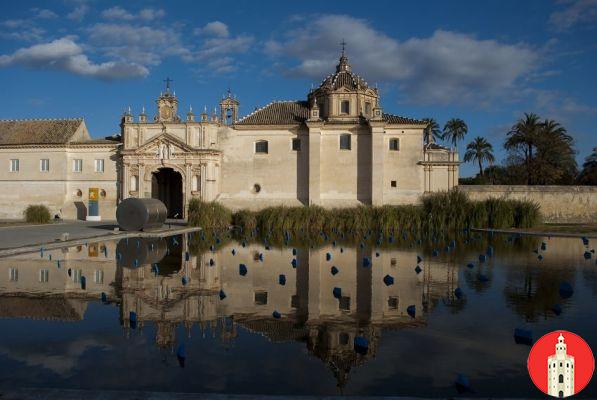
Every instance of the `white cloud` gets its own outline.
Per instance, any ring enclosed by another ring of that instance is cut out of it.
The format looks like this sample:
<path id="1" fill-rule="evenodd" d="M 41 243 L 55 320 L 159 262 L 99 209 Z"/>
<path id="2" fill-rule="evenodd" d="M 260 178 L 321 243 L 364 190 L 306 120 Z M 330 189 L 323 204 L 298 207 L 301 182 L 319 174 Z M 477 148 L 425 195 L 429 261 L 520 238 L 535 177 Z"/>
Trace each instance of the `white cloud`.
<path id="1" fill-rule="evenodd" d="M 37 44 L 27 48 L 22 48 L 9 55 L 0 55 L 0 67 L 6 67 L 16 65 L 21 65 L 35 69 L 48 69 L 61 70 L 84 76 L 88 76 L 108 80 L 129 78 L 144 77 L 148 74 L 148 70 L 141 65 L 119 61 L 111 61 L 100 63 L 94 63 L 89 60 L 87 56 L 83 53 L 83 49 L 70 37 L 66 37 L 47 43 Z"/>
<path id="2" fill-rule="evenodd" d="M 197 35 L 202 35 L 215 36 L 224 38 L 229 36 L 229 31 L 228 26 L 224 23 L 220 21 L 211 21 L 201 28 L 196 28 L 193 32 Z"/>
<path id="3" fill-rule="evenodd" d="M 563 31 L 568 29 L 580 23 L 585 23 L 597 21 L 597 0 L 576 0 L 564 2 L 565 8 L 559 11 L 552 13 L 549 20 L 551 24 L 556 30 Z"/>
<path id="4" fill-rule="evenodd" d="M 165 11 L 161 9 L 157 9 L 148 8 L 140 10 L 138 14 L 136 15 L 118 6 L 114 6 L 101 12 L 101 16 L 106 19 L 119 20 L 126 20 L 128 21 L 138 19 L 146 21 L 149 21 L 163 17 L 165 15 Z"/>
<path id="5" fill-rule="evenodd" d="M 16 40 L 25 41 L 38 41 L 43 39 L 46 33 L 45 29 L 37 26 L 31 19 L 27 20 L 21 19 L 14 19 L 10 20 L 7 20 L 0 22 L 0 37 Z"/>
<path id="6" fill-rule="evenodd" d="M 36 18 L 45 19 L 51 19 L 59 17 L 56 13 L 48 9 L 32 8 L 31 10 L 35 15 Z"/>
<path id="7" fill-rule="evenodd" d="M 85 17 L 89 11 L 89 7 L 86 3 L 82 2 L 76 1 L 76 5 L 74 9 L 70 12 L 67 14 L 67 18 L 74 21 L 81 22 Z"/>

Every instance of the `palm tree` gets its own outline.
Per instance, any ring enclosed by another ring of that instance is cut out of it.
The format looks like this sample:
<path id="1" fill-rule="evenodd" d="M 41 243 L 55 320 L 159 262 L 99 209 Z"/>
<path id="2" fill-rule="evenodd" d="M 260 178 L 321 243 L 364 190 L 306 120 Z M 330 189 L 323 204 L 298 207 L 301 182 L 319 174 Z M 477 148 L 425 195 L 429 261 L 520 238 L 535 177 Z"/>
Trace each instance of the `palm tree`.
<path id="1" fill-rule="evenodd" d="M 597 147 L 594 147 L 592 153 L 586 157 L 583 166 L 583 168 L 578 177 L 578 183 L 585 185 L 597 185 Z"/>
<path id="2" fill-rule="evenodd" d="M 510 150 L 521 151 L 523 160 L 526 166 L 527 182 L 530 185 L 534 183 L 533 163 L 534 161 L 534 151 L 540 138 L 541 124 L 539 116 L 533 113 L 525 113 L 524 118 L 519 119 L 517 122 L 507 134 L 508 137 L 504 145 L 505 149 Z"/>
<path id="3" fill-rule="evenodd" d="M 467 150 L 463 157 L 465 162 L 477 161 L 479 166 L 480 172 L 480 176 L 484 176 L 483 164 L 484 160 L 491 164 L 496 160 L 493 154 L 493 147 L 485 138 L 477 137 L 467 145 Z"/>
<path id="4" fill-rule="evenodd" d="M 458 140 L 462 140 L 468 131 L 468 128 L 465 122 L 461 119 L 457 118 L 453 118 L 448 121 L 445 125 L 443 131 L 442 139 L 447 140 L 453 144 L 456 148 Z"/>
<path id="5" fill-rule="evenodd" d="M 423 118 L 423 121 L 427 123 L 427 125 L 424 131 L 424 143 L 428 144 L 433 142 L 437 139 L 441 139 L 442 137 L 441 131 L 439 125 L 434 118 Z"/>

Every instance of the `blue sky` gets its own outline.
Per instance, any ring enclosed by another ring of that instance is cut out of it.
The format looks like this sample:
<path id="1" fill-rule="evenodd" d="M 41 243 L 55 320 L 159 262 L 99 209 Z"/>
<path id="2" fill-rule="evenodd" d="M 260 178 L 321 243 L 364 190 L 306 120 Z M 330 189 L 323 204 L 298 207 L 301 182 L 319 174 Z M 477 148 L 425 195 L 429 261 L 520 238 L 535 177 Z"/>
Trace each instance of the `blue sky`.
<path id="1" fill-rule="evenodd" d="M 503 141 L 510 126 L 527 111 L 561 122 L 575 139 L 579 165 L 597 143 L 595 123 L 597 115 L 597 0 L 522 1 L 455 1 L 401 2 L 392 1 L 354 2 L 211 1 L 127 2 L 59 0 L 55 1 L 20 1 L 5 4 L 0 22 L 0 80 L 4 94 L 0 119 L 84 117 L 93 136 L 102 137 L 118 132 L 119 117 L 129 105 L 136 115 L 144 105 L 151 116 L 155 111 L 155 100 L 167 77 L 173 78 L 182 116 L 191 104 L 197 113 L 206 106 L 211 110 L 230 86 L 241 102 L 241 116 L 273 100 L 304 99 L 312 84 L 317 84 L 335 67 L 343 38 L 354 71 L 381 89 L 383 111 L 410 117 L 435 117 L 442 126 L 451 116 L 465 119 L 470 130 L 461 147 L 476 136 L 484 136 L 494 145 L 498 161 L 504 159 Z M 464 165 L 461 175 L 468 176 L 476 171 L 475 164 Z"/>

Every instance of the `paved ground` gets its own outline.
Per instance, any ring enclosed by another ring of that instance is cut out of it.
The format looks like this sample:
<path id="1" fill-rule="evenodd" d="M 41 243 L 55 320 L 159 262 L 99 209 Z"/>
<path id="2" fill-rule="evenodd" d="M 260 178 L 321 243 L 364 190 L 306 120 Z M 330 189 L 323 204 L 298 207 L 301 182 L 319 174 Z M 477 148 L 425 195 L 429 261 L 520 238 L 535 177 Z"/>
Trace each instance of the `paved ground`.
<path id="1" fill-rule="evenodd" d="M 44 225 L 5 226 L 0 228 L 0 250 L 11 248 L 55 242 L 60 239 L 63 233 L 69 232 L 69 240 L 93 238 L 108 235 L 112 235 L 117 225 L 115 221 L 90 222 L 82 221 L 67 221 L 63 222 Z M 179 221 L 166 221 L 171 223 L 172 228 L 184 225 Z"/>

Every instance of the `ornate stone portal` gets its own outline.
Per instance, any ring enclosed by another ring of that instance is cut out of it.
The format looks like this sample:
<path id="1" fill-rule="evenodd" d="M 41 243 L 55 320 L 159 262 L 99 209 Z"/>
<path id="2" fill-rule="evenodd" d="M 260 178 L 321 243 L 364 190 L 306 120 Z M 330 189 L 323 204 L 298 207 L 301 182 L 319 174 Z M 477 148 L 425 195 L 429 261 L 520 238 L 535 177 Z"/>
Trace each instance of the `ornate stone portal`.
<path id="1" fill-rule="evenodd" d="M 151 122 L 147 122 L 144 110 L 139 116 L 138 122 L 134 122 L 130 110 L 124 114 L 121 124 L 123 147 L 121 153 L 122 171 L 119 180 L 122 200 L 129 197 L 151 197 L 161 199 L 168 206 L 170 218 L 186 218 L 189 202 L 193 197 L 208 201 L 213 200 L 218 190 L 221 153 L 217 148 L 217 119 L 209 121 L 206 115 L 202 115 L 200 121 L 195 122 L 191 109 L 187 115 L 187 120 L 183 122 L 177 114 L 178 101 L 174 93 L 171 94 L 168 80 L 166 90 L 157 100 L 157 113 Z"/>

